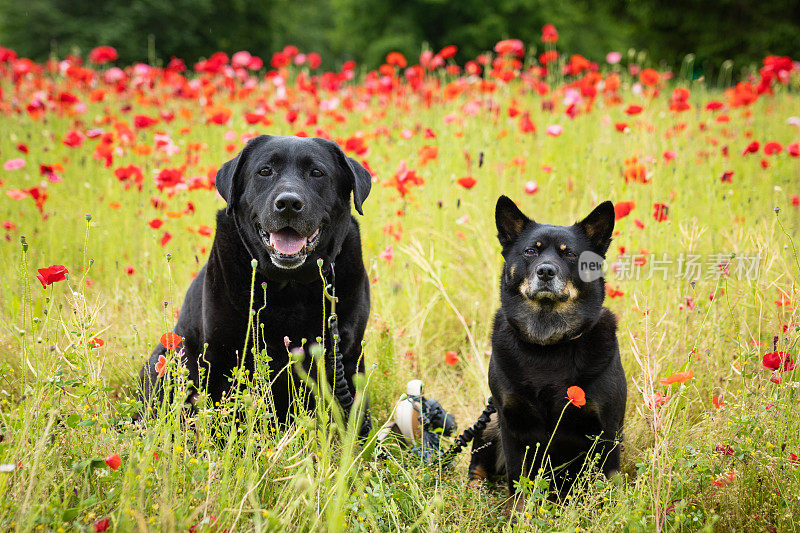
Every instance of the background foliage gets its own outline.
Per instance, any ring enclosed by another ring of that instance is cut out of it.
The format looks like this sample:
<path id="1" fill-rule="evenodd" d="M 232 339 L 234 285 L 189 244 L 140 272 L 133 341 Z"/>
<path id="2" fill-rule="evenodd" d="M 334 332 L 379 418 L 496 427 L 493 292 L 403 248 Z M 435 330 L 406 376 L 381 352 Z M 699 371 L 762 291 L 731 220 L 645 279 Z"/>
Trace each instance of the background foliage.
<path id="1" fill-rule="evenodd" d="M 757 3 L 746 0 L 722 0 L 711 2 L 696 0 L 514 0 L 482 1 L 410 0 L 400 3 L 377 0 L 317 0 L 312 2 L 224 0 L 133 0 L 129 2 L 95 2 L 87 0 L 0 0 L 0 43 L 34 59 L 43 61 L 52 51 L 61 57 L 73 51 L 84 51 L 104 43 L 118 48 L 121 63 L 180 57 L 190 62 L 218 51 L 247 50 L 268 60 L 271 53 L 289 44 L 321 53 L 328 68 L 351 58 L 368 67 L 376 67 L 388 51 L 397 50 L 415 58 L 422 41 L 437 50 L 452 43 L 459 47 L 459 62 L 490 48 L 500 38 L 519 38 L 530 44 L 539 43 L 539 31 L 545 23 L 555 24 L 561 35 L 559 47 L 599 61 L 608 50 L 647 50 L 653 61 L 675 66 L 689 53 L 696 54 L 699 68 L 711 68 L 730 58 L 739 67 L 758 61 L 766 54 L 797 55 L 800 39 L 800 3 L 790 0 Z"/>

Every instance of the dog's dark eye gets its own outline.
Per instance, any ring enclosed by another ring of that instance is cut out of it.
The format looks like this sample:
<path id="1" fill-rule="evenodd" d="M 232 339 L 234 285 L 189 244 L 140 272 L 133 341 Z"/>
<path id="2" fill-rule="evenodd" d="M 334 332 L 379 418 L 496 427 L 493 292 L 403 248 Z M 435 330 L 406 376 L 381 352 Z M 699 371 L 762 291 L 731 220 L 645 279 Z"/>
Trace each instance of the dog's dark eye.
<path id="1" fill-rule="evenodd" d="M 314 177 L 322 177 L 324 174 L 321 170 L 317 169 L 313 169 L 311 172 L 311 176 Z"/>
<path id="2" fill-rule="evenodd" d="M 273 174 L 273 170 L 269 167 L 264 167 L 266 168 L 262 168 L 259 172 L 259 175 L 264 176 L 270 176 Z"/>
<path id="3" fill-rule="evenodd" d="M 569 250 L 568 250 L 564 252 L 564 256 L 569 259 L 573 259 L 577 257 L 575 253 Z"/>
<path id="4" fill-rule="evenodd" d="M 529 248 L 524 251 L 524 255 L 531 257 L 537 256 L 540 252 L 535 248 Z"/>

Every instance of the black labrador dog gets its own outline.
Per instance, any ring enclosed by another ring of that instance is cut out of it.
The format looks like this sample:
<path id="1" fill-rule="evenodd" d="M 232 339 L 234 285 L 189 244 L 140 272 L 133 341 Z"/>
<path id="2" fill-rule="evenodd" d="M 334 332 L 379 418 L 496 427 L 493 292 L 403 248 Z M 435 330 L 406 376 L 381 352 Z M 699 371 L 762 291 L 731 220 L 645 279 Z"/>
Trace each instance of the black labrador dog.
<path id="1" fill-rule="evenodd" d="M 553 470 L 557 491 L 566 495 L 587 460 L 596 454 L 600 457 L 599 468 L 608 476 L 620 469 L 620 445 L 627 394 L 627 387 L 616 335 L 617 322 L 612 312 L 603 306 L 605 287 L 601 266 L 611 241 L 615 220 L 614 205 L 608 201 L 600 204 L 583 220 L 568 227 L 539 223 L 525 216 L 509 198 L 501 195 L 496 206 L 496 224 L 505 262 L 500 281 L 501 306 L 495 317 L 489 373 L 489 383 L 496 413 L 475 437 L 469 475 L 471 484 L 480 483 L 484 478 L 505 474 L 512 496 L 517 492 L 516 484 L 522 474 L 534 478 L 542 467 L 548 476 Z M 567 391 L 570 386 L 579 386 L 585 393 L 585 405 L 567 403 Z M 517 501 L 518 509 L 525 503 L 521 497 Z"/>
<path id="2" fill-rule="evenodd" d="M 347 386 L 343 392 L 355 396 L 354 374 L 365 372 L 361 345 L 370 309 L 369 282 L 362 258 L 359 225 L 351 214 L 350 193 L 357 213 L 362 214 L 362 205 L 371 190 L 371 175 L 361 164 L 345 155 L 335 142 L 319 138 L 284 137 L 263 135 L 250 140 L 237 157 L 225 163 L 216 175 L 216 187 L 228 206 L 217 213 L 217 228 L 209 259 L 188 288 L 174 332 L 184 338 L 180 349 L 192 383 L 217 403 L 231 387 L 230 376 L 241 363 L 252 374 L 254 363 L 250 345 L 243 351 L 251 309 L 262 309 L 257 326 L 263 333 L 272 376 L 279 375 L 271 388 L 277 420 L 286 421 L 292 395 L 289 375 L 283 369 L 289 361 L 289 351 L 299 348 L 303 339 L 313 340 L 323 335 L 323 285 L 317 260 L 322 260 L 327 285 L 335 276 L 336 312 L 338 316 L 339 349 Z M 156 363 L 167 350 L 160 342 L 140 372 L 144 404 L 161 397 Z M 307 342 L 303 366 L 308 373 L 312 360 Z M 330 331 L 326 332 L 326 354 L 334 353 Z M 250 304 L 254 258 L 257 262 L 252 308 Z M 361 432 L 369 430 L 368 409 Z M 330 315 L 330 303 L 326 300 L 325 316 Z M 262 285 L 266 284 L 266 302 Z M 314 407 L 312 398 L 306 407 Z"/>

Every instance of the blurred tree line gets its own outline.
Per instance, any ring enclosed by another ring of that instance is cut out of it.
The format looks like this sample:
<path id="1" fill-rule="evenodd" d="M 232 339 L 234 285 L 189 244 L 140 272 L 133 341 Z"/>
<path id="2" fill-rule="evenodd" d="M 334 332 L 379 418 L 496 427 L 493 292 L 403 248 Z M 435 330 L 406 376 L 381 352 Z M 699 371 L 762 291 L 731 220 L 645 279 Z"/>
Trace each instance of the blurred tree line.
<path id="1" fill-rule="evenodd" d="M 304 52 L 320 52 L 326 67 L 336 67 L 351 58 L 368 67 L 377 67 L 390 50 L 402 51 L 409 59 L 416 58 L 423 43 L 436 51 L 449 44 L 458 45 L 457 61 L 470 60 L 502 38 L 520 38 L 529 46 L 541 47 L 540 34 L 543 24 L 554 23 L 560 34 L 558 49 L 600 62 L 608 51 L 646 50 L 649 62 L 678 66 L 686 54 L 695 53 L 698 65 L 718 66 L 728 58 L 741 67 L 761 60 L 766 53 L 800 57 L 800 2 L 796 0 L 773 0 L 767 3 L 743 0 L 457 0 L 317 0 L 301 2 L 290 0 L 141 0 L 115 1 L 75 0 L 0 0 L 0 44 L 34 59 L 43 60 L 53 53 L 60 57 L 74 51 L 85 53 L 92 47 L 106 43 L 118 49 L 121 62 L 168 60 L 173 55 L 191 62 L 220 50 L 230 53 L 244 49 L 268 61 L 272 53 L 291 43 Z"/>

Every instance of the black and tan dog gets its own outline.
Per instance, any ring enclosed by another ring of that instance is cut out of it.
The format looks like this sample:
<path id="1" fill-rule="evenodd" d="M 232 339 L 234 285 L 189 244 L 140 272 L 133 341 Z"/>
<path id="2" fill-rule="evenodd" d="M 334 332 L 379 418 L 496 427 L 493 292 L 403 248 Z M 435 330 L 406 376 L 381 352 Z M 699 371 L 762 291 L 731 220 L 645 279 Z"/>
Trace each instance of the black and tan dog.
<path id="1" fill-rule="evenodd" d="M 371 176 L 356 160 L 346 157 L 336 143 L 318 138 L 263 136 L 252 139 L 236 157 L 222 166 L 216 177 L 216 188 L 227 203 L 227 208 L 218 212 L 216 233 L 208 262 L 190 284 L 174 332 L 183 337 L 183 359 L 192 381 L 216 402 L 231 388 L 230 375 L 241 362 L 250 310 L 265 307 L 259 316 L 273 376 L 272 394 L 278 420 L 285 420 L 290 407 L 291 391 L 287 372 L 277 372 L 288 364 L 288 350 L 299 347 L 302 339 L 313 340 L 323 334 L 323 288 L 317 260 L 324 260 L 323 271 L 330 277 L 331 265 L 335 263 L 335 286 L 341 351 L 347 388 L 354 395 L 353 375 L 364 370 L 361 345 L 370 309 L 369 284 L 362 258 L 359 227 L 351 212 L 350 195 L 359 214 L 371 188 Z M 158 389 L 159 380 L 155 365 L 166 348 L 159 343 L 140 373 L 146 403 Z M 257 259 L 254 300 L 250 305 L 252 260 Z M 244 367 L 253 372 L 253 358 L 249 347 L 245 349 Z M 332 350 L 330 333 L 326 335 L 327 353 Z M 307 371 L 312 358 L 306 355 L 304 365 Z M 266 283 L 266 303 L 261 285 Z M 291 343 L 285 346 L 285 336 Z"/>
<path id="2" fill-rule="evenodd" d="M 475 437 L 469 473 L 471 485 L 489 476 L 505 474 L 512 496 L 521 474 L 533 479 L 543 467 L 544 474 L 552 477 L 559 493 L 568 491 L 589 455 L 600 454 L 599 466 L 607 476 L 618 470 L 620 463 L 620 446 L 627 391 L 616 335 L 616 318 L 603 304 L 605 289 L 601 265 L 611 240 L 615 219 L 613 203 L 603 202 L 583 220 L 571 226 L 540 224 L 526 217 L 508 197 L 500 196 L 496 208 L 496 223 L 505 263 L 501 277 L 501 306 L 495 317 L 489 373 L 489 384 L 497 412 L 483 431 Z M 567 402 L 567 388 L 577 386 L 585 390 L 586 406 L 568 405 L 559 420 Z M 543 456 L 549 442 L 546 461 Z"/>

